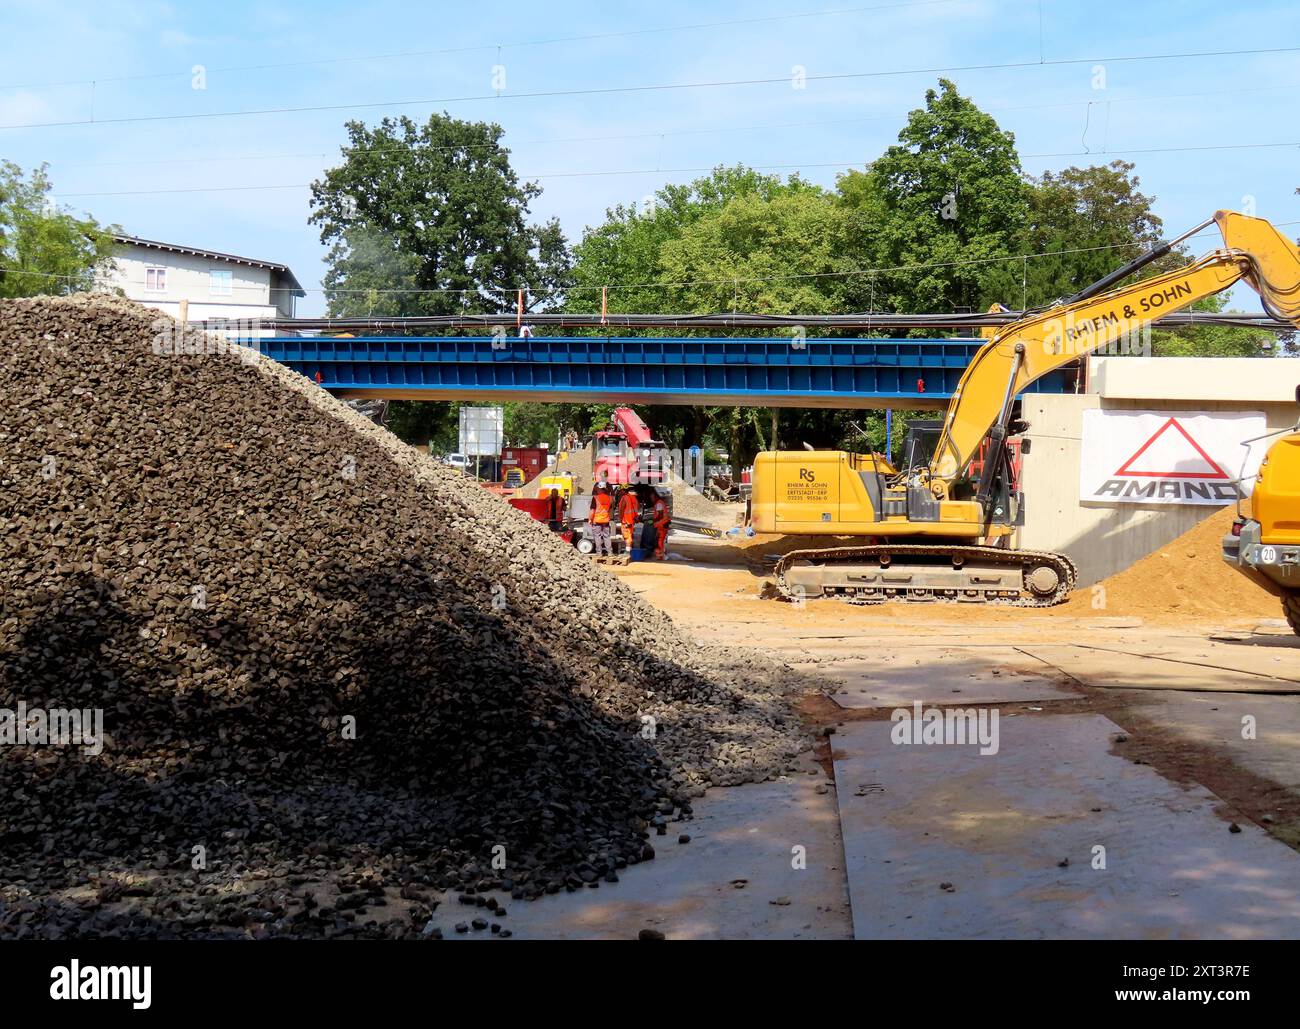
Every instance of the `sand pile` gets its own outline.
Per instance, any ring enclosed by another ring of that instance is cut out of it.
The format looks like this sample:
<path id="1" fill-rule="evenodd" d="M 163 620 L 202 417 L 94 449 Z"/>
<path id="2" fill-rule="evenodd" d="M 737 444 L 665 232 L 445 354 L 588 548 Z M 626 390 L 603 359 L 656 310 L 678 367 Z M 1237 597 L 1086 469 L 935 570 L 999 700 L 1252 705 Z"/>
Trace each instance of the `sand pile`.
<path id="1" fill-rule="evenodd" d="M 1221 541 L 1235 519 L 1235 509 L 1230 507 L 1213 514 L 1170 543 L 1099 584 L 1105 591 L 1104 615 L 1139 616 L 1149 620 L 1189 618 L 1193 619 L 1280 618 L 1280 602 L 1221 560 Z M 1092 614 L 1100 613 L 1092 607 L 1093 590 L 1084 587 L 1074 593 L 1064 610 L 1085 610 Z"/>
<path id="2" fill-rule="evenodd" d="M 674 471 L 670 470 L 667 476 L 667 483 L 673 494 L 673 516 L 696 520 L 724 531 L 739 524 L 743 517 L 745 508 L 743 504 L 722 503 L 710 500 Z"/>
<path id="3" fill-rule="evenodd" d="M 429 926 L 439 890 L 503 887 L 519 899 L 616 880 L 619 869 L 653 856 L 656 822 L 690 816 L 689 800 L 709 785 L 760 779 L 781 771 L 805 742 L 787 701 L 788 670 L 690 643 L 660 614 L 529 518 L 408 447 L 291 372 L 124 302 L 77 298 L 3 302 L 0 315 L 0 710 L 85 709 L 103 714 L 103 746 L 0 746 L 0 935 L 412 935 Z"/>

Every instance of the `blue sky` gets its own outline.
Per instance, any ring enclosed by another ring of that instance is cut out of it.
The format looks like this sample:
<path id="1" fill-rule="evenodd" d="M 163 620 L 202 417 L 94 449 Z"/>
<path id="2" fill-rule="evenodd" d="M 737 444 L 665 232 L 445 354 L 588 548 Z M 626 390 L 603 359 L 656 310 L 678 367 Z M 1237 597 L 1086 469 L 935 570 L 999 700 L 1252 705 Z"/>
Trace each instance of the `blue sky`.
<path id="1" fill-rule="evenodd" d="M 1028 172 L 1129 158 L 1171 236 L 1224 208 L 1249 206 L 1274 222 L 1300 222 L 1300 130 L 1295 124 L 1300 52 L 1126 62 L 1119 57 L 1300 46 L 1300 5 L 1284 3 L 1122 2 L 1099 0 L 761 0 L 751 3 L 566 4 L 226 3 L 0 1 L 0 127 L 0 156 L 26 167 L 48 161 L 60 201 L 141 236 L 289 263 L 309 292 L 298 313 L 320 314 L 324 248 L 310 225 L 307 184 L 337 159 L 345 119 L 404 114 L 420 121 L 436 110 L 502 124 L 515 168 L 544 187 L 533 214 L 558 218 L 574 242 L 616 202 L 637 202 L 668 181 L 685 181 L 714 164 L 743 162 L 833 186 L 837 172 L 866 163 L 888 145 L 940 73 L 910 69 L 969 68 L 942 72 L 1014 134 Z M 523 94 L 776 78 L 774 83 L 527 97 Z M 169 116 L 325 105 L 340 109 L 206 118 Z M 795 89 L 789 79 L 795 66 L 806 68 L 807 88 Z M 503 95 L 491 97 L 497 65 L 506 71 Z M 191 88 L 195 64 L 206 70 L 206 89 Z M 1233 301 L 1254 310 L 1254 297 L 1238 292 Z"/>

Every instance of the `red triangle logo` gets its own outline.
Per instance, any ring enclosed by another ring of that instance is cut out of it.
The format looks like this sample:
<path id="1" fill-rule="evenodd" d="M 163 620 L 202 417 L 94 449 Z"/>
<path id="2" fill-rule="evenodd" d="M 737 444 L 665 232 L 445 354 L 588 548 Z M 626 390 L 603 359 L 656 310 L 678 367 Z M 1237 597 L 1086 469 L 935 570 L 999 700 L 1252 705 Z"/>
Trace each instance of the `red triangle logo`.
<path id="1" fill-rule="evenodd" d="M 1131 476 L 1170 479 L 1214 479 L 1227 480 L 1231 478 L 1206 452 L 1177 420 L 1174 416 L 1170 418 L 1114 473 L 1116 477 L 1126 475 Z M 1150 449 L 1163 435 L 1172 430 L 1176 430 L 1208 466 L 1210 470 L 1203 472 L 1193 472 L 1168 470 L 1162 471 L 1146 471 L 1138 470 L 1133 467 L 1146 451 Z"/>

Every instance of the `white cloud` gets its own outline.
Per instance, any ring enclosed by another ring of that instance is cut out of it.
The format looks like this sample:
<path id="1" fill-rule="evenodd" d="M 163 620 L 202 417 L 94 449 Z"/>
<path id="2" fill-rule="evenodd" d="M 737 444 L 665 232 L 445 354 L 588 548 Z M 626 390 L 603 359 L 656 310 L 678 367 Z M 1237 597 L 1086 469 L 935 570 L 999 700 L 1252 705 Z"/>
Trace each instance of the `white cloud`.
<path id="1" fill-rule="evenodd" d="M 54 114 L 52 108 L 42 96 L 27 89 L 20 89 L 12 92 L 0 93 L 0 127 L 30 124 L 54 120 Z"/>
<path id="2" fill-rule="evenodd" d="M 178 28 L 170 28 L 160 32 L 159 39 L 162 46 L 171 49 L 179 49 L 192 47 L 200 43 L 200 39 Z"/>

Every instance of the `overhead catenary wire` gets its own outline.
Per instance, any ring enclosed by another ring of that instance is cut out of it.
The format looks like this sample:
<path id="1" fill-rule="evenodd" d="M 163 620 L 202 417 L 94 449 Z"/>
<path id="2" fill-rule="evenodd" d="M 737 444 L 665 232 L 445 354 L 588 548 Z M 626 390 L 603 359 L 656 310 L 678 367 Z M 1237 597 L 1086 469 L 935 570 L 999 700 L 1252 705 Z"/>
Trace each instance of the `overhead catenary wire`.
<path id="1" fill-rule="evenodd" d="M 466 296 L 509 295 L 521 290 L 527 295 L 541 299 L 559 294 L 567 295 L 596 291 L 606 298 L 610 290 L 680 289 L 704 286 L 735 286 L 745 284 L 869 276 L 873 296 L 877 276 L 947 268 L 1016 262 L 1094 252 L 1130 249 L 1148 246 L 1145 242 L 1132 241 L 1127 243 L 1110 244 L 941 262 L 924 262 L 884 267 L 855 268 L 831 272 L 818 272 L 768 276 L 730 276 L 725 278 L 631 283 L 585 283 L 554 287 L 498 287 L 478 286 L 466 288 L 426 287 L 384 288 L 302 287 L 302 292 L 329 295 L 443 295 Z M 80 282 L 83 276 L 25 270 L 20 268 L 0 269 L 0 273 L 34 276 Z M 1206 229 L 1179 236 L 1177 243 L 1215 234 Z M 106 285 L 146 285 L 139 280 L 116 279 Z M 232 289 L 265 292 L 264 287 L 232 285 Z M 1272 223 L 1279 227 L 1300 224 L 1298 219 Z M 297 291 L 289 287 L 269 289 L 270 293 Z"/>
<path id="2" fill-rule="evenodd" d="M 1127 249 L 1147 245 L 1138 241 L 1015 255 L 845 270 L 836 272 L 803 273 L 775 276 L 752 276 L 658 282 L 588 284 L 575 284 L 562 287 L 522 287 L 529 295 L 538 296 L 596 290 L 600 291 L 664 288 L 682 288 L 705 285 L 726 285 L 838 277 L 885 275 L 895 273 L 1059 256 L 1106 250 Z M 520 287 L 479 287 L 461 288 L 420 287 L 382 289 L 333 287 L 302 288 L 306 293 L 399 295 L 438 294 L 446 295 L 512 293 Z M 63 273 L 48 273 L 12 268 L 8 272 L 15 275 L 21 274 L 68 280 L 80 280 L 82 276 Z M 118 284 L 144 286 L 143 280 L 113 280 Z M 233 289 L 263 291 L 261 286 L 231 285 Z M 1278 225 L 1294 224 L 1282 222 Z"/>
<path id="3" fill-rule="evenodd" d="M 789 73 L 784 75 L 740 79 L 510 92 L 506 91 L 450 97 L 291 106 L 223 111 L 124 116 L 0 125 L 0 129 L 16 130 L 212 119 L 434 105 L 489 101 L 536 99 L 662 92 L 783 84 L 791 82 Z M 861 80 L 914 75 L 928 75 L 1058 66 L 1271 55 L 1300 52 L 1300 46 L 1290 47 L 1258 48 L 1079 58 L 1060 58 L 1042 62 L 1035 60 L 803 75 L 804 82 Z"/>
<path id="4" fill-rule="evenodd" d="M 632 328 L 721 329 L 806 329 L 888 331 L 923 329 L 934 331 L 961 331 L 1006 325 L 1031 312 L 1009 310 L 995 313 L 900 313 L 860 312 L 838 315 L 801 314 L 769 315 L 739 311 L 702 314 L 533 312 L 525 315 L 529 326 L 575 329 L 582 328 L 622 329 Z M 383 316 L 298 318 L 256 318 L 258 328 L 302 332 L 384 332 L 419 333 L 434 329 L 518 327 L 521 317 L 515 310 L 494 313 L 388 317 Z M 1164 315 L 1151 323 L 1168 327 L 1219 326 L 1247 328 L 1284 334 L 1296 331 L 1289 321 L 1235 312 L 1179 312 Z M 213 318 L 196 323 L 213 328 L 228 326 L 233 319 Z"/>
<path id="5" fill-rule="evenodd" d="M 895 122 L 907 118 L 909 112 L 893 112 L 856 118 L 796 121 L 743 125 L 725 125 L 686 129 L 662 129 L 648 132 L 558 137 L 547 139 L 522 139 L 510 143 L 456 144 L 443 145 L 394 141 L 381 146 L 359 147 L 343 145 L 334 150 L 271 154 L 206 154 L 194 157 L 145 158 L 122 161 L 78 162 L 57 162 L 58 168 L 80 168 L 129 167 L 183 164 L 204 164 L 330 158 L 353 155 L 368 156 L 416 152 L 503 151 L 510 152 L 512 148 L 580 143 L 595 143 L 746 132 L 769 132 L 780 129 L 809 128 L 858 124 L 877 121 Z M 1115 98 L 1105 101 L 1112 104 L 1155 103 L 1169 100 L 1198 99 L 1239 94 L 1291 90 L 1300 91 L 1300 82 L 1275 85 Z M 1087 107 L 1092 101 L 1068 100 L 1028 105 L 995 105 L 984 109 L 990 113 L 1003 113 Z M 1085 156 L 1087 151 L 1064 155 L 1028 154 L 1024 157 Z M 1262 144 L 1284 146 L 1289 144 Z"/>
<path id="6" fill-rule="evenodd" d="M 1189 145 L 1140 148 L 1113 148 L 1104 152 L 1088 151 L 1065 151 L 1023 154 L 1021 159 L 1040 159 L 1070 157 L 1092 157 L 1140 154 L 1295 148 L 1300 146 L 1298 141 Z M 216 186 L 179 187 L 155 189 L 52 193 L 52 200 L 89 199 L 125 196 L 155 196 L 200 193 L 217 193 L 309 189 L 315 183 L 283 183 Z M 711 172 L 718 165 L 700 165 L 669 168 L 615 169 L 519 173 L 524 180 L 612 177 L 650 175 L 696 174 Z M 746 168 L 757 171 L 798 171 L 808 169 L 847 169 L 863 167 L 863 162 L 859 159 L 850 161 L 785 163 L 781 164 L 746 164 Z"/>
<path id="7" fill-rule="evenodd" d="M 655 34 L 723 28 L 890 10 L 921 9 L 955 3 L 959 0 L 912 0 L 875 5 L 840 8 L 665 26 L 658 26 L 511 42 L 485 43 L 443 48 L 360 55 L 342 55 L 334 57 L 207 68 L 207 73 L 245 72 L 431 57 L 451 54 L 511 50 L 580 42 L 593 42 Z M 0 86 L 0 90 L 30 89 L 192 77 L 193 69 L 123 75 L 102 75 L 91 78 L 7 84 Z"/>

